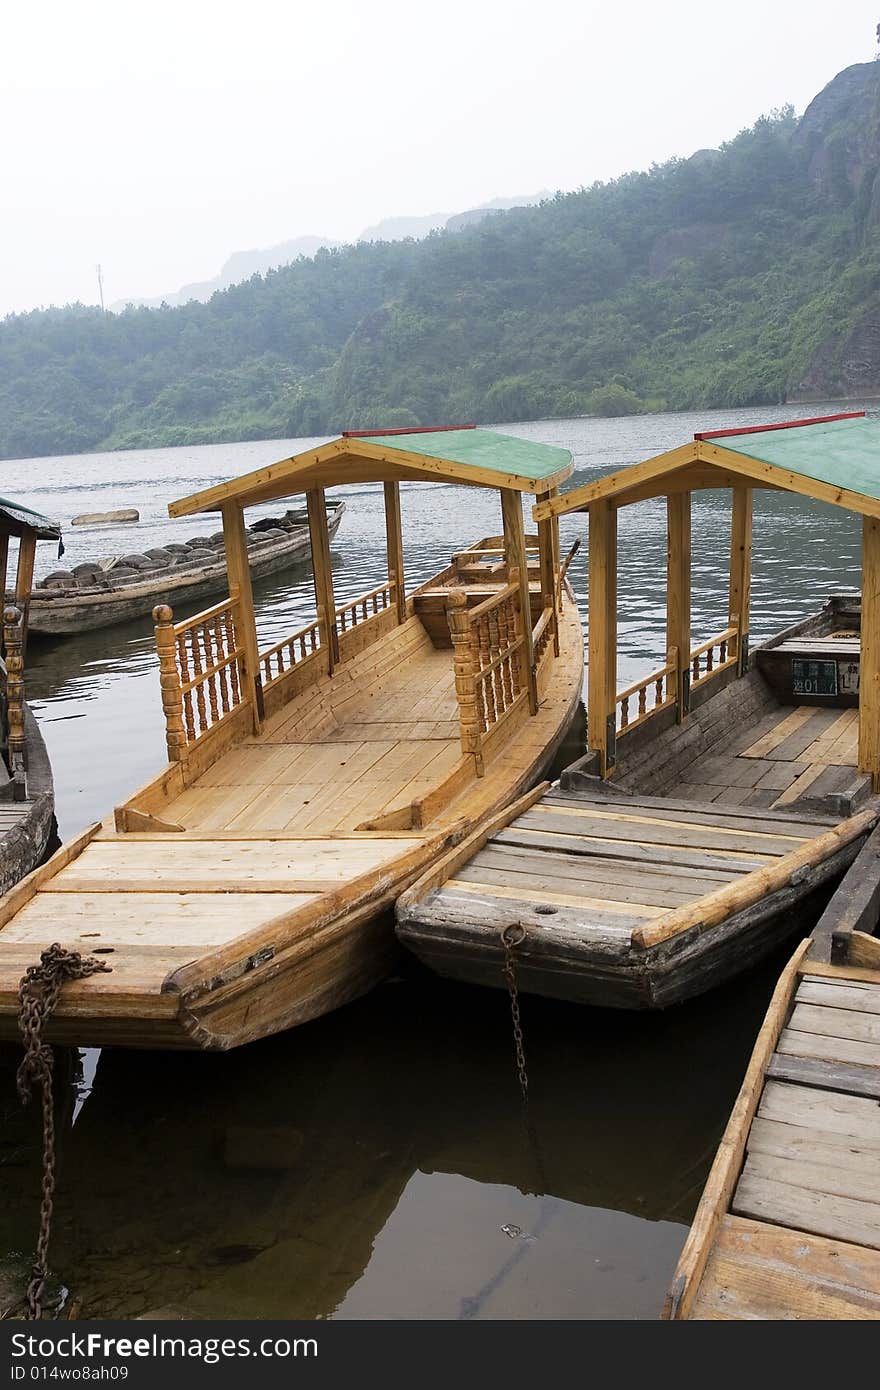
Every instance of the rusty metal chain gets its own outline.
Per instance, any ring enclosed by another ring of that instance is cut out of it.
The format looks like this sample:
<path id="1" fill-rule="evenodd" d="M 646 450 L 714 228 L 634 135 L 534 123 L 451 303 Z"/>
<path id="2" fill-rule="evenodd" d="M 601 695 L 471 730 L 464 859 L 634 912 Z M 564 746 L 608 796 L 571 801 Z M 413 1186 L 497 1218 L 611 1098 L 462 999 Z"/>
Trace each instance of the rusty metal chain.
<path id="1" fill-rule="evenodd" d="M 68 981 L 84 978 L 98 971 L 107 971 L 111 968 L 102 961 L 63 948 L 56 942 L 42 952 L 39 964 L 29 966 L 19 985 L 19 1028 L 25 1050 L 16 1078 L 18 1093 L 23 1105 L 29 1104 L 34 1084 L 41 1088 L 43 1140 L 42 1178 L 39 1234 L 31 1277 L 27 1290 L 27 1318 L 38 1321 L 42 1316 L 42 1301 L 48 1270 L 47 1266 L 56 1179 L 53 1083 L 53 1048 L 43 1041 L 43 1030 L 57 1003 L 64 984 Z"/>
<path id="2" fill-rule="evenodd" d="M 509 994 L 516 1062 L 517 1075 L 524 1105 L 528 1105 L 528 1092 L 529 1086 L 520 1013 L 516 972 L 515 950 L 526 938 L 526 928 L 520 923 L 511 923 L 501 930 L 501 940 L 505 955 L 503 971 Z"/>

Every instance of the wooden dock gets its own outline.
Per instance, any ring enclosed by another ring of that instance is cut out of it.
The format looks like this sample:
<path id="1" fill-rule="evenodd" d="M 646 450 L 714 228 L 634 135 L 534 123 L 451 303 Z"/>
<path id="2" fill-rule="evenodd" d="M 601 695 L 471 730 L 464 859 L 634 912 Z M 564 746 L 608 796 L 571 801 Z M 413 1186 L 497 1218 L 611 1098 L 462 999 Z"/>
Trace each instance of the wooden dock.
<path id="1" fill-rule="evenodd" d="M 880 1316 L 880 940 L 857 928 L 851 935 L 851 959 L 836 965 L 827 960 L 834 923 L 850 912 L 857 883 L 864 883 L 866 862 L 872 868 L 875 893 L 879 881 L 876 831 L 849 873 L 812 939 L 802 944 L 779 981 L 678 1266 L 664 1312 L 666 1319 L 859 1319 Z"/>

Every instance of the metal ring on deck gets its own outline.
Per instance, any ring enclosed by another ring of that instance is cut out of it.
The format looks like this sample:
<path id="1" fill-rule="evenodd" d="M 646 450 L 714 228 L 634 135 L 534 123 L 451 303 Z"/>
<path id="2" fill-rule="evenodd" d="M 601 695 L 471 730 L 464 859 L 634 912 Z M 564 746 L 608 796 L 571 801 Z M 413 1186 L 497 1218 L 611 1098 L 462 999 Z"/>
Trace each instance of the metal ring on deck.
<path id="1" fill-rule="evenodd" d="M 525 939 L 527 933 L 525 926 L 521 923 L 511 923 L 504 928 L 501 933 L 501 938 L 503 945 L 509 948 L 520 945 Z"/>

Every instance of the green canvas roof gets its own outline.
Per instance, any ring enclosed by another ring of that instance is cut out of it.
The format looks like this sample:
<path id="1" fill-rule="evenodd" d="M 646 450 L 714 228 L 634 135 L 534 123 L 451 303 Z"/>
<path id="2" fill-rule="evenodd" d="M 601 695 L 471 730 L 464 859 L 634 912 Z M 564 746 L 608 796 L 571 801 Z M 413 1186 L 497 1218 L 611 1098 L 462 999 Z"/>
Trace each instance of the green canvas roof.
<path id="1" fill-rule="evenodd" d="M 0 498 L 0 534 L 21 535 L 24 530 L 29 529 L 35 531 L 38 539 L 59 539 L 61 535 L 60 524 L 12 500 Z"/>
<path id="2" fill-rule="evenodd" d="M 880 501 L 880 419 L 862 417 L 835 420 L 726 436 L 697 436 L 718 447 L 792 473 Z"/>
<path id="3" fill-rule="evenodd" d="M 567 449 L 477 428 L 466 429 L 417 432 L 388 435 L 346 436 L 366 439 L 371 445 L 419 455 L 504 474 L 514 474 L 521 479 L 538 484 L 563 472 L 571 473 L 572 457 Z"/>
<path id="4" fill-rule="evenodd" d="M 574 468 L 569 450 L 473 427 L 381 433 L 349 433 L 328 443 L 171 503 L 168 514 L 177 517 L 220 508 L 226 502 L 244 507 L 310 490 L 368 481 L 396 482 L 413 480 L 458 483 L 544 494 L 566 480 Z"/>

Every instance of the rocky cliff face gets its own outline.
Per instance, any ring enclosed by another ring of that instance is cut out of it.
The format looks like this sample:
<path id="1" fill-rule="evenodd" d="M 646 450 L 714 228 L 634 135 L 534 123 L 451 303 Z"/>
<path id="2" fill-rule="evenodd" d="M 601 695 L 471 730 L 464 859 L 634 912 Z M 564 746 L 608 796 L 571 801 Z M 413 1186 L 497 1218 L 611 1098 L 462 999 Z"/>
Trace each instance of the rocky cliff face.
<path id="1" fill-rule="evenodd" d="M 836 76 L 809 105 L 800 122 L 796 138 L 807 157 L 809 175 L 826 198 L 840 207 L 856 205 L 858 233 L 866 244 L 880 235 L 880 61 L 851 66 Z M 791 399 L 815 399 L 833 396 L 880 396 L 880 284 L 871 286 L 863 307 L 857 307 L 851 327 L 827 338 L 819 345 L 801 378 L 790 386 Z"/>
<path id="2" fill-rule="evenodd" d="M 867 198 L 875 223 L 880 217 L 880 202 L 871 200 L 880 154 L 880 63 L 872 62 L 852 66 L 839 73 L 808 106 L 800 122 L 796 139 L 808 157 L 810 177 L 829 199 L 846 205 L 857 197 Z"/>

